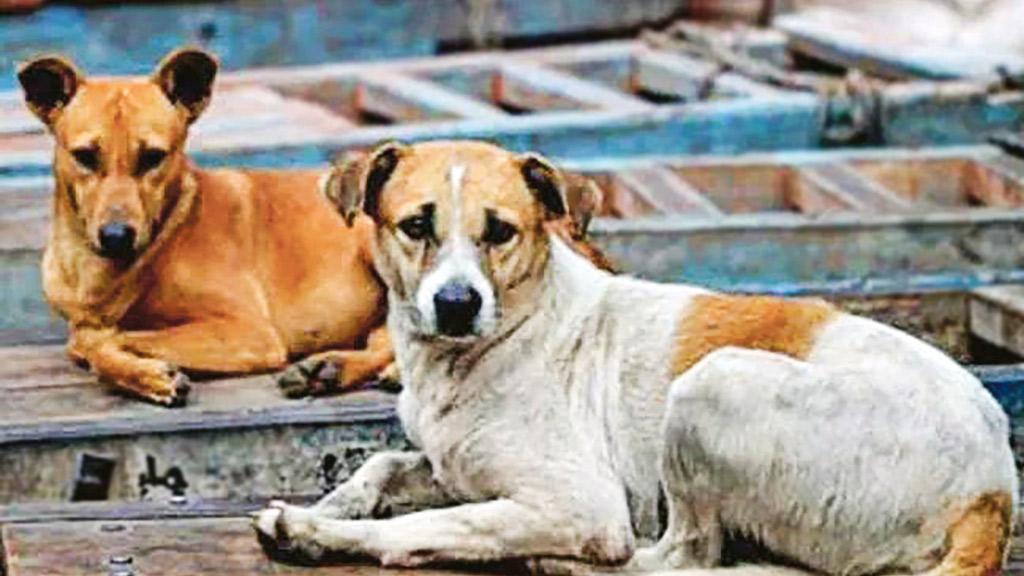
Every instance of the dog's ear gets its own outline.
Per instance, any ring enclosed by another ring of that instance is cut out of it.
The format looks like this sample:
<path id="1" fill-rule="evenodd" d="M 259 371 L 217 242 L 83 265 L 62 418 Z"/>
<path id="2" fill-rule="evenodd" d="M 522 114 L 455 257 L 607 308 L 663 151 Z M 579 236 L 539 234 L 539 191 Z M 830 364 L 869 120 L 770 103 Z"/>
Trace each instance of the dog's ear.
<path id="1" fill-rule="evenodd" d="M 409 149 L 399 142 L 388 142 L 380 145 L 368 154 L 360 155 L 349 153 L 344 155 L 336 162 L 323 187 L 323 193 L 337 208 L 350 227 L 359 209 L 376 220 L 378 214 L 380 193 L 397 166 L 399 160 Z"/>
<path id="2" fill-rule="evenodd" d="M 21 65 L 18 69 L 17 77 L 24 91 L 26 104 L 30 110 L 48 126 L 52 126 L 61 111 L 72 99 L 84 79 L 71 62 L 59 56 L 44 56 Z"/>
<path id="3" fill-rule="evenodd" d="M 202 113 L 210 102 L 213 84 L 218 68 L 216 57 L 202 50 L 194 48 L 182 48 L 169 53 L 158 65 L 152 76 L 152 80 L 159 86 L 170 101 L 185 112 L 188 124 L 194 122 Z"/>
<path id="4" fill-rule="evenodd" d="M 562 172 L 542 156 L 532 153 L 527 153 L 518 157 L 521 173 L 528 188 L 543 207 L 548 219 L 556 219 L 568 216 L 573 228 L 572 235 L 574 239 L 581 239 L 585 237 L 593 214 L 602 203 L 602 194 L 600 188 L 590 179 L 580 175 Z"/>

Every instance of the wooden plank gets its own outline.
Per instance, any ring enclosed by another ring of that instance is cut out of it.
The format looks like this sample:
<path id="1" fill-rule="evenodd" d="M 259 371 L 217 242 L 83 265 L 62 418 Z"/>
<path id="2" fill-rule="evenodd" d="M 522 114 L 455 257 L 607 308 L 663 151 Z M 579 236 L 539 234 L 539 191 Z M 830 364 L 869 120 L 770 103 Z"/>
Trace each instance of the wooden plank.
<path id="1" fill-rule="evenodd" d="M 709 217 L 723 216 L 723 212 L 705 196 L 668 169 L 660 168 L 639 168 L 618 172 L 615 177 L 657 213 L 664 214 L 682 214 Z"/>
<path id="2" fill-rule="evenodd" d="M 694 101 L 707 97 L 715 85 L 714 80 L 719 68 L 712 63 L 662 51 L 646 51 L 635 56 L 632 82 L 635 87 L 644 89 L 654 93 L 672 96 L 685 101 Z"/>
<path id="3" fill-rule="evenodd" d="M 831 201 L 818 202 L 831 208 L 836 207 L 855 210 L 861 212 L 889 213 L 906 211 L 911 204 L 876 181 L 868 179 L 848 165 L 842 164 L 819 164 L 797 169 L 797 179 L 805 184 L 809 184 L 816 193 L 828 197 Z M 820 212 L 825 210 L 804 209 L 810 212 Z M 806 186 L 798 186 L 802 191 L 807 192 Z"/>
<path id="4" fill-rule="evenodd" d="M 314 401 L 285 399 L 269 376 L 196 382 L 188 407 L 171 411 L 120 395 L 97 383 L 86 371 L 71 366 L 61 346 L 0 348 L 0 388 L 5 400 L 0 407 L 0 503 L 67 500 L 73 494 L 81 458 L 88 454 L 112 462 L 113 472 L 105 489 L 110 498 L 132 500 L 165 492 L 169 470 L 177 468 L 190 496 L 206 499 L 253 498 L 285 493 L 317 494 L 328 480 L 345 478 L 369 453 L 387 447 L 401 447 L 406 444 L 394 415 L 393 396 L 377 391 L 367 391 Z"/>
<path id="5" fill-rule="evenodd" d="M 32 524 L 96 520 L 113 521 L 191 519 L 240 517 L 263 508 L 268 502 L 264 499 L 208 500 L 187 497 L 152 501 L 126 501 L 114 502 L 108 501 L 86 502 L 19 502 L 0 506 L 0 524 Z M 312 504 L 319 496 L 288 494 L 288 501 L 297 504 Z"/>
<path id="6" fill-rule="evenodd" d="M 971 331 L 981 338 L 999 347 L 1020 355 L 1024 355 L 1024 286 L 993 286 L 975 290 L 975 296 L 971 301 L 970 311 Z"/>
<path id="7" fill-rule="evenodd" d="M 1011 208 L 1015 208 L 1024 205 L 1024 161 L 1010 156 L 999 156 L 969 165 L 966 169 L 964 186 L 967 194 L 971 199 L 987 206 Z"/>
<path id="8" fill-rule="evenodd" d="M 813 148 L 818 140 L 817 102 L 813 96 L 798 95 L 769 102 L 747 99 L 660 106 L 645 110 L 620 110 L 568 111 L 490 119 L 470 119 L 368 127 L 325 135 L 316 131 L 291 130 L 263 138 L 252 138 L 242 134 L 194 139 L 188 148 L 199 165 L 272 168 L 322 165 L 342 151 L 367 147 L 385 139 L 412 142 L 437 139 L 470 138 L 490 140 L 512 150 L 535 150 L 550 156 L 572 158 L 653 154 L 733 153 L 738 151 Z M 51 160 L 45 151 L 0 154 L 0 177 L 39 177 L 48 174 Z"/>
<path id="9" fill-rule="evenodd" d="M 261 548 L 247 517 L 194 520 L 154 520 L 109 522 L 59 522 L 44 524 L 16 524 L 3 526 L 0 533 L 6 554 L 7 576 L 73 576 L 112 573 L 111 561 L 129 559 L 133 573 L 167 576 L 196 576 L 285 574 L 315 576 L 375 576 L 382 572 L 378 566 L 341 559 L 326 559 L 325 566 L 313 567 L 276 562 L 268 558 Z M 397 576 L 455 576 L 460 573 L 429 569 L 386 571 Z M 508 573 L 509 565 L 489 573 Z"/>
<path id="10" fill-rule="evenodd" d="M 953 145 L 983 141 L 990 135 L 1002 130 L 1019 131 L 1024 124 L 1024 92 L 1017 91 L 993 92 L 985 83 L 951 82 L 938 83 L 926 82 L 910 82 L 883 87 L 880 91 L 880 106 L 878 124 L 881 128 L 880 141 L 888 146 L 907 147 Z"/>
<path id="11" fill-rule="evenodd" d="M 427 120 L 458 118 L 472 118 L 491 119 L 506 116 L 500 109 L 483 102 L 445 89 L 438 84 L 401 74 L 381 72 L 361 79 L 356 92 L 355 108 L 388 118 L 395 122 L 415 122 Z"/>
<path id="12" fill-rule="evenodd" d="M 877 215 L 867 224 L 861 215 L 846 213 L 827 214 L 811 220 L 796 214 L 739 214 L 715 221 L 673 219 L 669 217 L 649 217 L 626 220 L 596 219 L 592 227 L 594 241 L 625 271 L 643 277 L 671 281 L 686 281 L 720 289 L 755 292 L 772 291 L 791 293 L 822 283 L 836 283 L 864 291 L 879 291 L 895 285 L 912 285 L 924 289 L 959 289 L 1024 280 L 1024 249 L 1019 244 L 1023 214 L 976 210 L 969 213 L 944 213 L 920 215 Z"/>
<path id="13" fill-rule="evenodd" d="M 496 80 L 495 99 L 524 109 L 537 110 L 546 109 L 548 100 L 574 102 L 578 106 L 612 110 L 623 112 L 644 112 L 655 108 L 650 104 L 624 93 L 541 65 L 518 62 L 501 66 Z"/>
<path id="14" fill-rule="evenodd" d="M 394 417 L 393 400 L 390 395 L 374 392 L 343 395 L 318 402 L 285 399 L 269 376 L 225 379 L 197 383 L 189 405 L 180 409 L 170 410 L 116 394 L 75 370 L 59 368 L 59 383 L 42 386 L 19 384 L 18 380 L 37 379 L 37 375 L 21 372 L 4 384 L 5 401 L 0 420 L 0 446 L 66 439 L 91 438 L 106 438 L 128 434 L 157 434 L 167 432 L 214 432 L 238 427 L 371 422 L 392 422 Z M 41 357 L 58 355 L 63 353 L 44 346 L 39 353 Z M 60 362 L 44 358 L 40 361 Z"/>
<path id="15" fill-rule="evenodd" d="M 235 575 L 289 574 L 311 576 L 376 576 L 384 572 L 379 567 L 352 559 L 328 558 L 316 567 L 276 562 L 269 559 L 259 545 L 247 517 L 232 518 L 87 522 L 56 522 L 41 524 L 11 524 L 3 526 L 0 536 L 7 561 L 7 576 L 54 576 L 109 573 L 111 559 L 130 560 L 133 572 L 139 574 L 224 576 Z M 498 565 L 443 569 L 427 568 L 414 570 L 388 569 L 385 573 L 397 576 L 456 576 L 460 574 L 515 574 L 528 573 L 523 565 L 512 562 Z M 1013 576 L 1024 574 L 1024 539 L 1018 535 L 1012 541 L 1008 562 L 1002 574 Z"/>
<path id="16" fill-rule="evenodd" d="M 667 51 L 646 50 L 639 53 L 634 60 L 634 85 L 655 93 L 669 95 L 688 101 L 693 101 L 715 95 L 726 97 L 783 97 L 787 93 L 771 86 L 754 81 L 737 74 L 724 71 L 717 65 L 681 54 Z"/>

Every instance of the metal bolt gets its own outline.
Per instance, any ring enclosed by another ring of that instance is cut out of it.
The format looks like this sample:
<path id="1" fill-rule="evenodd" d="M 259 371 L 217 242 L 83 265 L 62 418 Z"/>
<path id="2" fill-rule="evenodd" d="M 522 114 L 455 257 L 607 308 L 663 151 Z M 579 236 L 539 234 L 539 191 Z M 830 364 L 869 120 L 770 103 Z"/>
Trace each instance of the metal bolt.
<path id="1" fill-rule="evenodd" d="M 134 576 L 133 561 L 133 557 L 128 555 L 122 556 L 118 555 L 109 557 L 108 562 L 108 576 Z"/>
<path id="2" fill-rule="evenodd" d="M 183 506 L 187 504 L 189 499 L 184 495 L 172 495 L 169 501 L 171 505 L 176 506 Z"/>

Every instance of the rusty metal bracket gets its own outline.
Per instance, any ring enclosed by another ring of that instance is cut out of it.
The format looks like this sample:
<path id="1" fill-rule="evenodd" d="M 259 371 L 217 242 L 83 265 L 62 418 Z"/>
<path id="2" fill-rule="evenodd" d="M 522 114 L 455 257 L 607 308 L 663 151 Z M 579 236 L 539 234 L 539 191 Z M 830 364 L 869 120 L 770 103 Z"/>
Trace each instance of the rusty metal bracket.
<path id="1" fill-rule="evenodd" d="M 116 460 L 110 457 L 92 454 L 83 452 L 78 455 L 72 487 L 71 496 L 71 502 L 92 501 L 102 501 L 108 499 L 113 472 L 116 465 Z"/>

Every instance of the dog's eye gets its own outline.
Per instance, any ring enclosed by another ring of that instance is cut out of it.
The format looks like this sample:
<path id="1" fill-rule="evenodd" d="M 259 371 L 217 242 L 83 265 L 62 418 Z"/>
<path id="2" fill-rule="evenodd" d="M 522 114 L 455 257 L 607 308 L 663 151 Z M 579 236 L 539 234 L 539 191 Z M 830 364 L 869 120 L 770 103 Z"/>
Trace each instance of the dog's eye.
<path id="1" fill-rule="evenodd" d="M 140 175 L 152 170 L 161 164 L 167 155 L 166 151 L 154 148 L 146 148 L 141 151 L 139 155 L 136 172 Z"/>
<path id="2" fill-rule="evenodd" d="M 402 233 L 411 239 L 416 241 L 423 240 L 432 235 L 432 223 L 430 218 L 425 215 L 417 215 L 405 219 L 399 222 L 398 226 Z"/>
<path id="3" fill-rule="evenodd" d="M 483 240 L 488 243 L 494 245 L 501 245 L 511 240 L 517 232 L 515 226 L 492 215 L 488 215 Z"/>
<path id="4" fill-rule="evenodd" d="M 71 153 L 77 164 L 88 171 L 96 171 L 99 166 L 99 156 L 97 148 L 78 148 L 71 151 Z"/>

